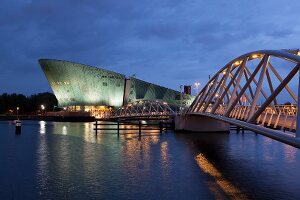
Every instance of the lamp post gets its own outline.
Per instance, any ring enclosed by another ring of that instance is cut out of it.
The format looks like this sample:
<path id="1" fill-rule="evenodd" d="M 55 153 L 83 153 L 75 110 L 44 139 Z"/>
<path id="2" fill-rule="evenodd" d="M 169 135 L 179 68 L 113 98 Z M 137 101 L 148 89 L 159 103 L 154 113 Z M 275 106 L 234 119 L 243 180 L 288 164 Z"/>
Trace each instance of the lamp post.
<path id="1" fill-rule="evenodd" d="M 18 106 L 17 108 L 17 120 L 19 120 L 18 114 L 19 108 Z"/>
<path id="2" fill-rule="evenodd" d="M 182 109 L 182 104 L 183 94 L 182 89 L 183 85 L 180 85 L 180 114 Z"/>
<path id="3" fill-rule="evenodd" d="M 45 107 L 42 103 L 41 108 L 43 114 Z"/>
<path id="4" fill-rule="evenodd" d="M 17 120 L 15 122 L 16 127 L 15 132 L 16 134 L 20 134 L 21 132 L 21 120 L 20 122 L 18 114 L 19 108 L 18 106 L 17 109 Z"/>
<path id="5" fill-rule="evenodd" d="M 200 85 L 200 83 L 199 82 L 195 82 L 194 85 L 196 90 L 196 94 L 197 96 L 199 91 Z"/>

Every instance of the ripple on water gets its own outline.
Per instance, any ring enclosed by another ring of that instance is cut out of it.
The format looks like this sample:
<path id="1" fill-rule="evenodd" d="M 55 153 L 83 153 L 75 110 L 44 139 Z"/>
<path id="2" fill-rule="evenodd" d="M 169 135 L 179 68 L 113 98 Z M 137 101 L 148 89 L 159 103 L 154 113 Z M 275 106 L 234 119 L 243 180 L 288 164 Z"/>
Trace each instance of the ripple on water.
<path id="1" fill-rule="evenodd" d="M 22 135 L 15 136 L 13 124 L 6 122 L 0 122 L 0 156 L 1 160 L 0 171 L 0 199 L 20 199 L 24 198 L 33 199 L 227 199 L 296 199 L 300 196 L 299 179 L 300 157 L 298 149 L 280 143 L 265 137 L 248 132 L 244 134 L 179 134 L 169 133 L 161 135 L 156 132 L 145 133 L 141 138 L 135 133 L 126 134 L 122 132 L 119 137 L 113 132 L 95 135 L 92 123 L 79 123 L 37 122 L 30 121 L 23 122 Z"/>

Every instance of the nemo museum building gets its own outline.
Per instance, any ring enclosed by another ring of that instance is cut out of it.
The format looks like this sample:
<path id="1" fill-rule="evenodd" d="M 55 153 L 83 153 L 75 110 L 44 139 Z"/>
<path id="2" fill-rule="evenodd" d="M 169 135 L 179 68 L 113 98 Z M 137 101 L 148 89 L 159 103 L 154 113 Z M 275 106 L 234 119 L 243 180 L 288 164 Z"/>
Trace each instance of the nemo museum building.
<path id="1" fill-rule="evenodd" d="M 126 78 L 126 76 L 122 74 L 107 70 L 77 63 L 65 61 L 49 59 L 40 59 L 39 62 L 46 77 L 58 101 L 60 107 L 66 108 L 70 111 L 82 111 L 89 112 L 95 116 L 100 116 L 106 112 L 110 112 L 122 106 L 135 101 L 144 100 L 161 100 L 167 103 L 174 108 L 179 108 L 180 105 L 189 106 L 195 98 L 188 94 L 181 95 L 180 92 L 147 82 L 134 77 Z"/>

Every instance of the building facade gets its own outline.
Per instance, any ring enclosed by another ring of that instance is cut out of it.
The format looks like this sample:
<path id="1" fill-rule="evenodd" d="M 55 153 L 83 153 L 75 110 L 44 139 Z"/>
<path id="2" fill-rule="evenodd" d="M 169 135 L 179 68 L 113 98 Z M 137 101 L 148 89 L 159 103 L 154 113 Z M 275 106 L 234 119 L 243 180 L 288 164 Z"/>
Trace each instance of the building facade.
<path id="1" fill-rule="evenodd" d="M 180 92 L 170 89 L 151 83 L 133 77 L 127 78 L 125 75 L 111 71 L 99 68 L 81 64 L 67 61 L 48 59 L 40 59 L 39 62 L 44 73 L 59 103 L 59 107 L 66 107 L 73 111 L 88 111 L 95 115 L 97 115 L 102 112 L 109 112 L 128 103 L 140 100 L 163 100 L 175 108 L 181 105 L 189 106 L 195 98 L 190 95 L 181 95 Z"/>

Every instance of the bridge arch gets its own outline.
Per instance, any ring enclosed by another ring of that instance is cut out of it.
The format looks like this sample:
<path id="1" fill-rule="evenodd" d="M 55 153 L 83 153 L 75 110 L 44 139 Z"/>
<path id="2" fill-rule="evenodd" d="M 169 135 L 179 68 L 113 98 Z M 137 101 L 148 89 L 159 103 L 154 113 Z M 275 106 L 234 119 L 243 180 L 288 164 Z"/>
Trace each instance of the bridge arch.
<path id="1" fill-rule="evenodd" d="M 293 50 L 263 50 L 247 53 L 236 58 L 230 61 L 215 74 L 202 89 L 188 109 L 187 114 L 203 113 L 218 116 L 237 119 L 252 124 L 257 124 L 274 129 L 288 130 L 291 132 L 296 132 L 297 117 L 298 99 L 299 77 L 295 75 L 299 73 L 300 61 L 300 49 Z M 284 103 L 280 97 L 284 94 L 284 99 L 288 99 L 290 103 Z M 286 71 L 285 76 L 280 72 Z"/>

